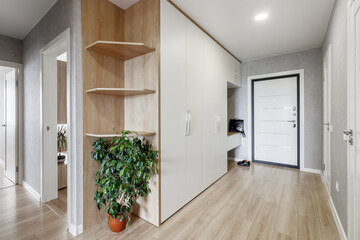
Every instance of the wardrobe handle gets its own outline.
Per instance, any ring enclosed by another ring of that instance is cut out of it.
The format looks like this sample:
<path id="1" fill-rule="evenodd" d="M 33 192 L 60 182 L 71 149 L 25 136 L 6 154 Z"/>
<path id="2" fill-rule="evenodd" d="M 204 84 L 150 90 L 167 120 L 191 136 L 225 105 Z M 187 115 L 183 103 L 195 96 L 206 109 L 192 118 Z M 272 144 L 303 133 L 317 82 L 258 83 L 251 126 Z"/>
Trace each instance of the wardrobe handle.
<path id="1" fill-rule="evenodd" d="M 217 116 L 216 119 L 217 123 L 216 128 L 216 133 L 219 133 L 220 131 L 220 126 L 221 120 L 220 116 Z"/>
<path id="2" fill-rule="evenodd" d="M 188 134 L 186 135 L 190 135 L 191 131 L 191 121 L 192 123 L 191 118 L 191 114 L 189 110 L 188 112 Z"/>
<path id="3" fill-rule="evenodd" d="M 185 112 L 184 117 L 185 123 L 184 132 L 184 136 L 187 136 L 188 130 L 188 116 L 187 112 Z"/>

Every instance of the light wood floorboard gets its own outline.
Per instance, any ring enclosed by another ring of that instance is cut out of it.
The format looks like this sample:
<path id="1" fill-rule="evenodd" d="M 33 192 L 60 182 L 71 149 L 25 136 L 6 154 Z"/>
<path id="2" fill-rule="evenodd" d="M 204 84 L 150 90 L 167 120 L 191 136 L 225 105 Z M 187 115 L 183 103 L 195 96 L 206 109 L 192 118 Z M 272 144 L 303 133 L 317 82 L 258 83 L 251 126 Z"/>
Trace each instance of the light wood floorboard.
<path id="1" fill-rule="evenodd" d="M 97 225 L 75 238 L 82 240 L 104 239 L 169 240 L 210 239 L 225 240 L 229 239 L 246 240 L 258 239 L 277 240 L 309 239 L 320 240 L 336 240 L 340 239 L 328 202 L 328 196 L 320 177 L 315 174 L 301 172 L 296 170 L 260 164 L 254 164 L 249 168 L 239 167 L 233 162 L 229 162 L 229 172 L 170 218 L 159 228 L 154 226 L 135 216 L 133 218 L 133 222 L 127 230 L 119 234 L 111 233 L 105 221 Z M 21 186 L 0 189 L 0 215 L 0 239 L 72 239 L 71 235 L 66 230 L 66 224 L 52 211 L 48 207 L 33 200 Z"/>
<path id="2" fill-rule="evenodd" d="M 0 189 L 12 186 L 14 186 L 14 183 L 13 183 L 8 179 L 5 177 L 5 171 L 4 166 L 5 168 L 3 160 L 0 160 Z"/>
<path id="3" fill-rule="evenodd" d="M 63 189 L 58 190 L 58 198 L 46 203 L 50 209 L 51 209 L 61 218 L 66 222 L 67 222 L 67 188 L 63 188 Z"/>

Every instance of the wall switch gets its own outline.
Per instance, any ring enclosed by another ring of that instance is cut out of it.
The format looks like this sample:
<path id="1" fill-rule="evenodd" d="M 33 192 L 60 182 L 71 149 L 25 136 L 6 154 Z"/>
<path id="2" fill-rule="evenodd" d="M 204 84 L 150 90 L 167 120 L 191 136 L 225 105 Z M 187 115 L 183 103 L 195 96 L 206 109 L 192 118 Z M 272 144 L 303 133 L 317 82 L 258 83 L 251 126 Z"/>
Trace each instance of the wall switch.
<path id="1" fill-rule="evenodd" d="M 339 183 L 340 182 L 336 181 L 335 188 L 338 193 L 340 189 L 339 188 Z"/>

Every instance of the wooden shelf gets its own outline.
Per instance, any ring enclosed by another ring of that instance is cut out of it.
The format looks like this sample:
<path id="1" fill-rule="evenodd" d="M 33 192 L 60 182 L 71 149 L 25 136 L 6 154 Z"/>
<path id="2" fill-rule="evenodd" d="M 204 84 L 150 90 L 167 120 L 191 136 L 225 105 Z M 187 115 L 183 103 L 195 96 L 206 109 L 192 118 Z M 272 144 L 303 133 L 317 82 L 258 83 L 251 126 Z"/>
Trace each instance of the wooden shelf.
<path id="1" fill-rule="evenodd" d="M 142 43 L 125 42 L 107 41 L 97 41 L 87 47 L 88 50 L 90 50 L 123 60 L 127 60 L 133 58 L 149 53 L 156 50 L 147 46 Z"/>
<path id="2" fill-rule="evenodd" d="M 228 132 L 227 136 L 238 135 L 239 133 L 239 135 L 242 133 L 238 132 Z"/>
<path id="3" fill-rule="evenodd" d="M 122 136 L 121 132 L 120 134 L 111 133 L 107 134 L 99 133 L 94 134 L 92 133 L 87 133 L 86 136 L 88 137 L 99 138 L 110 139 L 110 138 Z M 135 133 L 131 134 L 131 136 L 144 136 L 144 137 L 149 136 L 155 136 L 156 134 L 156 132 L 149 132 L 137 131 L 133 131 L 131 132 L 137 132 Z M 136 134 L 137 133 L 138 133 L 138 135 Z"/>
<path id="4" fill-rule="evenodd" d="M 145 89 L 138 89 L 120 88 L 96 88 L 94 89 L 90 89 L 86 91 L 87 93 L 100 94 L 111 95 L 124 96 L 128 96 L 144 94 L 149 94 L 157 92 L 155 90 Z"/>

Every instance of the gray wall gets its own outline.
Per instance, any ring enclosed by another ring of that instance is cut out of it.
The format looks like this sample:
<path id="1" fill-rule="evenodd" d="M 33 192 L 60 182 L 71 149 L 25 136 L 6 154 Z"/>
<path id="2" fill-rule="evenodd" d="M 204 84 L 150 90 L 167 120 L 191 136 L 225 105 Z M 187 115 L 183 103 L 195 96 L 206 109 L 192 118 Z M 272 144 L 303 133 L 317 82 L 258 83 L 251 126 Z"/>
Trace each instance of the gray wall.
<path id="1" fill-rule="evenodd" d="M 71 60 L 71 119 L 72 141 L 71 146 L 74 151 L 70 158 L 72 165 L 71 174 L 73 182 L 69 183 L 72 187 L 71 201 L 77 204 L 77 208 L 70 217 L 70 222 L 76 226 L 82 223 L 82 201 L 81 197 L 82 189 L 82 130 L 81 125 L 82 93 L 82 89 L 81 42 L 81 0 L 62 0 L 57 2 L 25 38 L 23 42 L 24 82 L 24 165 L 24 179 L 32 188 L 40 193 L 40 158 L 41 148 L 40 138 L 41 134 L 40 129 L 40 92 L 41 88 L 40 83 L 40 49 L 47 45 L 50 41 L 69 28 L 71 33 L 71 52 L 70 56 Z"/>
<path id="2" fill-rule="evenodd" d="M 23 63 L 23 44 L 22 40 L 20 40 L 0 34 L 0 60 L 2 60 L 17 63 Z"/>
<path id="3" fill-rule="evenodd" d="M 343 140 L 342 131 L 347 128 L 347 45 L 347 1 L 343 0 L 337 0 L 335 5 L 323 45 L 322 52 L 324 57 L 330 43 L 332 50 L 332 65 L 331 104 L 333 132 L 331 136 L 331 196 L 342 224 L 345 231 L 347 230 L 347 145 Z M 340 193 L 336 192 L 335 187 L 335 182 L 339 181 Z"/>
<path id="4" fill-rule="evenodd" d="M 252 76 L 293 70 L 304 69 L 305 77 L 304 75 L 305 115 L 305 168 L 320 169 L 322 160 L 322 84 L 322 55 L 321 48 L 315 49 L 257 60 L 243 63 L 242 78 L 243 81 L 242 88 L 236 89 L 228 90 L 228 113 L 230 118 L 239 118 L 245 120 L 245 127 L 247 135 L 251 134 L 248 129 L 247 94 L 247 80 L 248 76 Z M 248 138 L 244 138 L 242 146 L 230 152 L 228 156 L 238 158 L 247 159 L 248 153 Z"/>

